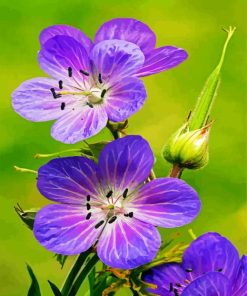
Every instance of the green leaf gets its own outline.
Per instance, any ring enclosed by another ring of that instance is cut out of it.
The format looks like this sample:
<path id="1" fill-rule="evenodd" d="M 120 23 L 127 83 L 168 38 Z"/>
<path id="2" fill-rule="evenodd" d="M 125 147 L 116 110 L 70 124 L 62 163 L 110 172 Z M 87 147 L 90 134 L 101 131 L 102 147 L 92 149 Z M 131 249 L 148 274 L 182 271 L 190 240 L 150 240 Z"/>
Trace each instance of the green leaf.
<path id="1" fill-rule="evenodd" d="M 90 296 L 93 296 L 95 282 L 96 268 L 94 267 L 90 273 L 88 277 L 89 282 Z"/>
<path id="2" fill-rule="evenodd" d="M 31 278 L 31 285 L 28 291 L 28 292 L 27 296 L 41 296 L 40 288 L 38 282 L 34 273 L 33 272 L 32 268 L 27 264 L 27 269 L 29 274 Z"/>
<path id="3" fill-rule="evenodd" d="M 18 205 L 14 207 L 16 212 L 21 219 L 30 230 L 34 229 L 33 228 L 35 217 L 39 209 L 37 209 L 23 210 L 19 204 L 16 204 Z"/>
<path id="4" fill-rule="evenodd" d="M 107 141 L 101 141 L 103 142 L 91 143 L 87 143 L 93 155 L 97 160 L 98 158 L 100 153 L 107 143 L 110 143 Z"/>
<path id="5" fill-rule="evenodd" d="M 62 296 L 61 292 L 60 291 L 56 285 L 50 281 L 48 279 L 48 282 L 53 292 L 54 296 Z"/>
<path id="6" fill-rule="evenodd" d="M 61 267 L 61 269 L 62 269 L 68 257 L 67 255 L 55 254 L 54 256 L 59 263 L 60 263 Z"/>

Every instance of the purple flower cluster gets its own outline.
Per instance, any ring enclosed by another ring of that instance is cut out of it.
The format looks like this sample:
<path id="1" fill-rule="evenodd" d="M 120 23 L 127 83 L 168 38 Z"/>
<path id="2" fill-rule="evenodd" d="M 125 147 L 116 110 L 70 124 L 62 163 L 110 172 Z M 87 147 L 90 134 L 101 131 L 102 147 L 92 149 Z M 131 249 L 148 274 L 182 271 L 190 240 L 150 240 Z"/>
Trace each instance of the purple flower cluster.
<path id="1" fill-rule="evenodd" d="M 146 272 L 143 276 L 144 281 L 157 285 L 157 290 L 149 289 L 149 292 L 161 296 L 247 296 L 247 259 L 246 255 L 239 259 L 239 255 L 237 250 L 228 239 L 216 233 L 206 233 L 191 243 L 183 255 L 183 260 L 181 264 L 175 263 L 164 264 L 156 267 Z"/>
<path id="2" fill-rule="evenodd" d="M 40 192 L 49 199 L 59 204 L 47 205 L 37 213 L 34 225 L 34 233 L 38 241 L 47 249 L 60 254 L 71 255 L 80 253 L 89 249 L 92 245 L 96 246 L 99 258 L 106 264 L 116 268 L 131 269 L 149 262 L 154 258 L 161 244 L 161 239 L 156 226 L 170 228 L 184 225 L 192 221 L 199 213 L 201 204 L 196 192 L 182 180 L 171 178 L 161 178 L 146 182 L 154 162 L 154 156 L 148 143 L 141 136 L 127 136 L 107 144 L 99 156 L 98 164 L 84 157 L 70 157 L 54 159 L 40 168 L 38 172 L 38 180 L 37 185 Z"/>
<path id="3" fill-rule="evenodd" d="M 156 39 L 155 35 L 148 26 L 137 20 L 120 18 L 112 20 L 102 25 L 95 35 L 94 44 L 81 30 L 65 25 L 55 25 L 42 31 L 40 37 L 41 49 L 38 56 L 40 66 L 51 78 L 34 78 L 23 83 L 12 93 L 12 102 L 14 110 L 26 119 L 33 121 L 40 121 L 57 120 L 52 127 L 51 133 L 54 138 L 65 143 L 75 143 L 96 134 L 106 126 L 108 120 L 116 122 L 125 120 L 142 107 L 147 96 L 143 82 L 138 78 L 170 69 L 181 63 L 187 58 L 187 54 L 183 49 L 172 46 L 167 46 L 155 48 Z"/>

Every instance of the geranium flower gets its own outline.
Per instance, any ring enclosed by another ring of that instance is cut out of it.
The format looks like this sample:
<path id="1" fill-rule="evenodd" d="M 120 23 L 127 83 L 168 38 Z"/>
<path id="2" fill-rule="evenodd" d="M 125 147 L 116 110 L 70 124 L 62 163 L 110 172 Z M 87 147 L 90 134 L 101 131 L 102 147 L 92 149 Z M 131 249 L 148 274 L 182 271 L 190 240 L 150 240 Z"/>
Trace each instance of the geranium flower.
<path id="1" fill-rule="evenodd" d="M 164 264 L 156 267 L 150 270 L 143 275 L 143 279 L 147 282 L 157 285 L 157 289 L 148 289 L 152 294 L 163 296 L 242 296 L 247 295 L 247 257 L 243 256 L 240 261 L 238 251 L 229 240 L 217 233 L 207 233 L 194 240 L 184 253 L 182 264 L 174 263 Z"/>
<path id="2" fill-rule="evenodd" d="M 170 46 L 154 49 L 155 43 L 155 34 L 144 24 L 134 19 L 116 19 L 104 24 L 97 33 L 95 39 L 95 45 L 81 30 L 65 25 L 56 25 L 43 30 L 40 35 L 41 49 L 38 56 L 40 67 L 53 78 L 34 78 L 23 83 L 12 93 L 12 104 L 16 112 L 25 118 L 32 121 L 40 121 L 57 120 L 52 128 L 51 133 L 54 138 L 65 143 L 75 143 L 96 134 L 105 127 L 108 119 L 115 122 L 123 121 L 141 108 L 146 98 L 146 92 L 142 81 L 136 77 L 140 76 L 149 75 L 172 68 L 186 59 L 187 54 L 184 50 Z"/>
<path id="3" fill-rule="evenodd" d="M 154 157 L 149 145 L 141 136 L 127 136 L 107 144 L 100 154 L 98 164 L 84 157 L 70 157 L 54 159 L 40 168 L 38 174 L 38 189 L 44 196 L 51 200 L 60 203 L 46 206 L 37 213 L 34 225 L 34 233 L 38 241 L 49 250 L 61 254 L 72 255 L 84 252 L 97 242 L 97 252 L 100 259 L 106 264 L 116 268 L 131 269 L 151 261 L 155 256 L 161 244 L 161 239 L 156 226 L 169 228 L 181 226 L 190 222 L 196 217 L 200 209 L 200 201 L 195 191 L 188 185 L 184 181 L 172 178 L 161 178 L 145 183 L 149 175 L 154 162 Z"/>

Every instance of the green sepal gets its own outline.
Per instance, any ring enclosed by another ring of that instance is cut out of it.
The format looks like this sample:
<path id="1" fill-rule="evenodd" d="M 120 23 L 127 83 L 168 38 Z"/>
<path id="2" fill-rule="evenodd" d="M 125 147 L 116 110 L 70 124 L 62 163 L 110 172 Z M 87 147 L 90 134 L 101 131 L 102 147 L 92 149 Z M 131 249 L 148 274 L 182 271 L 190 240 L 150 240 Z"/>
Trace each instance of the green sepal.
<path id="1" fill-rule="evenodd" d="M 48 280 L 48 282 L 51 288 L 54 295 L 55 296 L 63 296 L 59 289 L 55 284 Z"/>
<path id="2" fill-rule="evenodd" d="M 39 284 L 35 275 L 30 265 L 27 264 L 27 269 L 31 279 L 31 284 L 29 289 L 28 292 L 27 296 L 41 296 L 41 292 L 40 289 Z"/>

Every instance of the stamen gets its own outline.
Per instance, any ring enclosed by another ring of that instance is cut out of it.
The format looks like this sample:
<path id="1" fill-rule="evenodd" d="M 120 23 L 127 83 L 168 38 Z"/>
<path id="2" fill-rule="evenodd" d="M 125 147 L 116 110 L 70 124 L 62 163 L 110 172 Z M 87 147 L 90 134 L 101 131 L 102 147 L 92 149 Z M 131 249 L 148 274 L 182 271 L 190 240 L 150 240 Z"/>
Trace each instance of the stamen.
<path id="1" fill-rule="evenodd" d="M 131 219 L 133 216 L 133 212 L 131 212 L 128 214 Z"/>
<path id="2" fill-rule="evenodd" d="M 87 102 L 86 104 L 91 108 L 93 108 L 93 105 L 91 103 Z"/>
<path id="3" fill-rule="evenodd" d="M 129 214 L 128 213 L 123 215 L 126 217 L 129 217 Z"/>
<path id="4" fill-rule="evenodd" d="M 86 217 L 86 220 L 89 220 L 91 217 L 92 213 L 90 212 L 89 212 Z"/>
<path id="5" fill-rule="evenodd" d="M 183 286 L 179 283 L 174 284 L 178 287 L 182 287 Z"/>
<path id="6" fill-rule="evenodd" d="M 54 88 L 51 88 L 50 90 L 52 94 L 54 99 L 61 97 L 61 94 L 56 94 L 56 92 Z"/>
<path id="7" fill-rule="evenodd" d="M 63 81 L 61 80 L 59 80 L 59 89 L 62 89 L 63 87 Z"/>
<path id="8" fill-rule="evenodd" d="M 101 98 L 105 98 L 104 97 L 106 93 L 106 90 L 104 88 L 101 93 Z"/>
<path id="9" fill-rule="evenodd" d="M 89 76 L 89 73 L 83 70 L 79 70 L 79 72 L 86 76 Z"/>
<path id="10" fill-rule="evenodd" d="M 106 221 L 102 220 L 100 222 L 95 225 L 95 229 L 99 228 L 103 223 L 104 225 L 104 222 Z"/>
<path id="11" fill-rule="evenodd" d="M 90 201 L 90 195 L 87 195 L 87 201 Z"/>
<path id="12" fill-rule="evenodd" d="M 86 204 L 87 210 L 90 210 L 91 208 L 90 204 L 88 203 Z"/>
<path id="13" fill-rule="evenodd" d="M 112 196 L 113 192 L 111 189 L 106 195 L 107 198 L 110 198 Z"/>
<path id="14" fill-rule="evenodd" d="M 110 224 L 114 222 L 117 218 L 117 216 L 114 216 L 110 218 L 108 222 Z"/>
<path id="15" fill-rule="evenodd" d="M 71 77 L 72 77 L 72 68 L 70 67 L 68 67 L 68 76 Z"/>
<path id="16" fill-rule="evenodd" d="M 101 73 L 99 73 L 98 78 L 99 83 L 102 84 L 103 83 Z"/>
<path id="17" fill-rule="evenodd" d="M 62 102 L 61 105 L 61 110 L 64 110 L 65 108 L 65 102 Z"/>
<path id="18" fill-rule="evenodd" d="M 173 290 L 173 283 L 170 283 L 169 290 L 169 292 L 172 292 Z"/>
<path id="19" fill-rule="evenodd" d="M 184 270 L 189 273 L 192 272 L 192 269 L 190 268 Z"/>
<path id="20" fill-rule="evenodd" d="M 126 198 L 128 193 L 128 188 L 126 188 L 123 193 L 123 198 Z"/>
<path id="21" fill-rule="evenodd" d="M 222 272 L 222 270 L 224 269 L 220 268 L 216 271 L 221 272 Z"/>
<path id="22" fill-rule="evenodd" d="M 174 289 L 174 296 L 179 296 L 178 290 L 176 289 Z"/>

